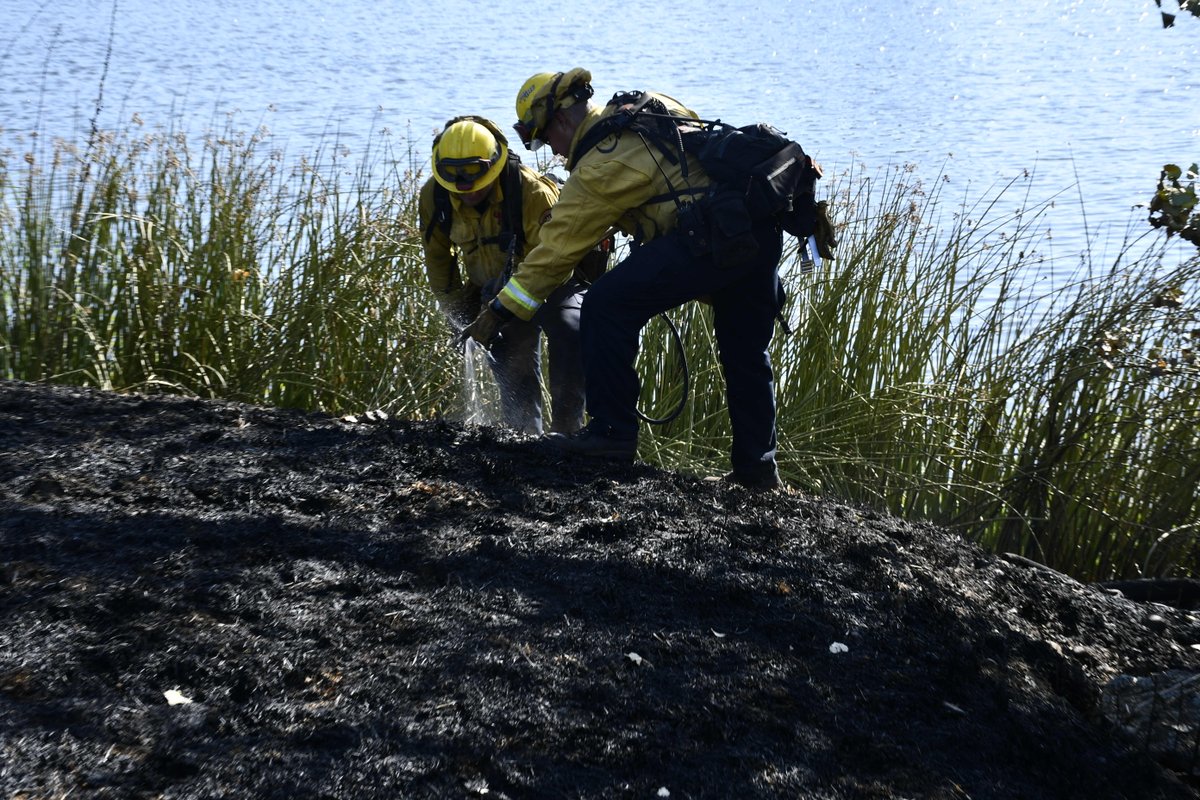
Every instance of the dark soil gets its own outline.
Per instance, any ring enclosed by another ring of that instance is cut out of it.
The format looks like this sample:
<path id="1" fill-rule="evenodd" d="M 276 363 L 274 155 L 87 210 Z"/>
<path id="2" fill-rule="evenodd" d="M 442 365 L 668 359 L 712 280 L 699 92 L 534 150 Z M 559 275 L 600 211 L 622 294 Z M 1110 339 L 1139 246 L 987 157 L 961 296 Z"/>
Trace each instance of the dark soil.
<path id="1" fill-rule="evenodd" d="M 6 798 L 775 798 L 1193 798 L 1195 790 L 1100 722 L 1096 712 L 1100 689 L 1113 675 L 1200 668 L 1200 625 L 1186 610 L 1140 604 L 1048 571 L 994 557 L 938 528 L 804 495 L 755 494 L 640 465 L 608 467 L 557 458 L 537 442 L 486 428 L 368 418 L 356 420 L 167 396 L 124 395 L 0 381 L 0 795 Z M 192 702 L 169 704 L 171 691 Z"/>

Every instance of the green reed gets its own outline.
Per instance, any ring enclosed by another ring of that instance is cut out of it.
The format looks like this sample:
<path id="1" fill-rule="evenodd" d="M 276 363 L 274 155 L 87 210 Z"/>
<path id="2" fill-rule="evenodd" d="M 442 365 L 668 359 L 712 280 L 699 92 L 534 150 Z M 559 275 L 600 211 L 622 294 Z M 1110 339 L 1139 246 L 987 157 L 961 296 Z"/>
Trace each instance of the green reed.
<path id="1" fill-rule="evenodd" d="M 841 242 L 837 259 L 806 275 L 792 255 L 784 268 L 791 336 L 780 331 L 772 344 L 779 404 L 780 464 L 786 478 L 802 489 L 957 527 L 994 550 L 1019 552 L 1083 578 L 1196 571 L 1200 473 L 1200 378 L 1194 354 L 1200 335 L 1200 317 L 1193 297 L 1200 279 L 1200 258 L 1169 266 L 1161 242 L 1147 233 L 1102 270 L 1084 259 L 1069 285 L 1049 292 L 1052 239 L 1044 224 L 1045 206 L 1031 205 L 1026 197 L 1010 209 L 1024 176 L 969 207 L 947 207 L 940 182 L 930 188 L 914 182 L 908 170 L 898 169 L 878 179 L 847 174 L 834 187 Z M 684 416 L 652 432 L 642 454 L 674 467 L 717 474 L 726 468 L 729 434 L 715 345 L 702 305 L 678 311 L 694 385 Z M 642 404 L 648 408 L 672 407 L 678 394 L 677 359 L 667 334 L 650 329 L 644 339 Z"/>
<path id="2" fill-rule="evenodd" d="M 408 416 L 428 415 L 456 393 L 447 332 L 424 290 L 414 205 L 418 178 L 404 153 L 397 159 L 382 136 L 355 156 L 339 143 L 289 166 L 264 133 L 208 135 L 197 148 L 182 133 L 101 134 L 86 150 L 32 138 L 2 153 L 0 174 L 0 377 L 73 382 L 120 390 L 161 390 L 339 412 L 373 407 Z"/>
<path id="3" fill-rule="evenodd" d="M 788 481 L 807 491 L 950 525 L 996 550 L 1019 552 L 1083 578 L 1197 572 L 1200 382 L 1193 354 L 1200 324 L 1194 298 L 1200 259 L 1173 264 L 1152 236 L 1128 244 L 1111 264 L 1099 267 L 1083 256 L 1073 281 L 1049 297 L 1052 240 L 1043 223 L 1043 208 L 1022 195 L 1023 177 L 966 207 L 946 200 L 943 181 L 923 186 L 907 168 L 873 177 L 849 172 L 828 182 L 841 241 L 836 260 L 802 273 L 793 246 L 783 262 L 791 335 L 780 331 L 771 345 L 777 380 L 780 467 Z M 415 205 L 422 180 L 411 150 L 395 154 L 386 131 L 353 149 L 338 141 L 292 163 L 262 131 L 205 136 L 198 144 L 173 131 L 143 133 L 135 121 L 133 132 L 97 135 L 84 150 L 30 136 L 0 152 L 0 377 L 75 383 L 120 390 L 169 391 L 342 414 L 379 409 L 408 418 L 463 415 L 462 359 L 425 286 Z M 647 327 L 639 360 L 643 412 L 659 418 L 670 412 L 690 388 L 681 416 L 666 425 L 643 427 L 642 456 L 656 464 L 700 474 L 725 472 L 730 435 L 709 307 L 695 302 L 672 312 L 683 353 L 661 320 Z"/>

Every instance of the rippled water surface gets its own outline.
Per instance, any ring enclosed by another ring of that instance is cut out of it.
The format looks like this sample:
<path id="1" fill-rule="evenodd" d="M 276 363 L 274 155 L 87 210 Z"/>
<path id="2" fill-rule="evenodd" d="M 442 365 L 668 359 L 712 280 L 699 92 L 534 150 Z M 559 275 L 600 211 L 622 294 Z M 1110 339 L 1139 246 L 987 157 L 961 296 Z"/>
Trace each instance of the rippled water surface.
<path id="1" fill-rule="evenodd" d="M 531 73 L 584 66 L 591 70 L 599 99 L 626 88 L 653 88 L 673 95 L 704 115 L 733 122 L 770 121 L 792 134 L 832 172 L 856 169 L 873 175 L 891 165 L 915 164 L 917 176 L 945 176 L 961 196 L 976 195 L 1030 169 L 1029 203 L 1046 200 L 1068 189 L 1053 218 L 1059 248 L 1084 245 L 1080 196 L 1095 247 L 1124 231 L 1134 217 L 1131 206 L 1148 198 L 1163 163 L 1200 161 L 1200 115 L 1195 74 L 1200 19 L 1182 16 L 1175 28 L 1163 29 L 1153 0 L 1006 0 L 1005 4 L 973 0 L 804 0 L 733 3 L 593 0 L 575 5 L 494 2 L 256 1 L 0 0 L 0 143 L 11 148 L 34 129 L 47 136 L 82 137 L 95 117 L 103 128 L 126 128 L 135 114 L 148 126 L 198 131 L 230 124 L 250 130 L 265 124 L 289 154 L 305 153 L 333 136 L 352 149 L 385 128 L 424 158 L 431 135 L 449 116 L 476 112 L 511 125 L 513 95 Z"/>

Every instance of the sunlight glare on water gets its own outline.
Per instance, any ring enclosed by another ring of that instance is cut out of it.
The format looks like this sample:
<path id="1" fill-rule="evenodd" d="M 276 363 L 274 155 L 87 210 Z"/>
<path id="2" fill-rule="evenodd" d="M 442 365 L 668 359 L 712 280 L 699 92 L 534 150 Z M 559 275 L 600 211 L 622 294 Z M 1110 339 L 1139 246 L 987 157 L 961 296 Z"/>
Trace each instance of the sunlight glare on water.
<path id="1" fill-rule="evenodd" d="M 319 4 L 264 0 L 252 4 L 144 3 L 127 0 L 0 0 L 5 25 L 0 30 L 0 152 L 35 129 L 49 137 L 84 137 L 94 117 L 103 128 L 126 128 L 135 113 L 151 128 L 194 131 L 235 123 L 250 131 L 264 124 L 290 157 L 297 158 L 334 138 L 349 150 L 364 149 L 374 133 L 385 129 L 409 145 L 414 165 L 424 166 L 432 136 L 453 115 L 480 113 L 510 128 L 515 91 L 530 74 L 582 66 L 591 70 L 598 102 L 626 88 L 651 88 L 673 95 L 702 115 L 740 124 L 765 120 L 790 133 L 824 166 L 828 175 L 878 175 L 891 166 L 912 165 L 926 182 L 944 177 L 947 201 L 978 197 L 1027 172 L 1032 176 L 1011 203 L 1057 201 L 1048 217 L 1057 258 L 1072 265 L 1079 251 L 1119 242 L 1130 225 L 1146 227 L 1136 204 L 1148 201 L 1163 163 L 1191 164 L 1200 159 L 1200 118 L 1195 109 L 1195 64 L 1200 62 L 1200 19 L 1184 14 L 1165 30 L 1153 0 L 1009 0 L 1001 5 L 967 0 L 897 0 L 884 4 L 859 0 L 750 0 L 737 6 L 708 0 L 594 0 L 583 14 L 575 7 L 531 7 L 508 0 L 380 3 L 358 0 Z"/>

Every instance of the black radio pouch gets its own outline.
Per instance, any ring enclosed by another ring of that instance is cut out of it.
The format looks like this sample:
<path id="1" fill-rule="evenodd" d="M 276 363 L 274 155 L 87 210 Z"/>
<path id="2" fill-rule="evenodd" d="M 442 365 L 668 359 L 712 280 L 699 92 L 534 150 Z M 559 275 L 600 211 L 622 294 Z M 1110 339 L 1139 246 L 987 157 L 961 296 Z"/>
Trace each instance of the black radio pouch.
<path id="1" fill-rule="evenodd" d="M 680 205 L 677 216 L 678 230 L 688 247 L 689 252 L 696 257 L 706 257 L 710 252 L 709 225 L 700 202 L 692 202 Z"/>
<path id="2" fill-rule="evenodd" d="M 759 249 L 753 231 L 753 222 L 744 197 L 740 192 L 731 190 L 719 190 L 705 198 L 710 224 L 711 249 L 715 265 L 721 269 L 738 267 L 752 259 Z"/>
<path id="3" fill-rule="evenodd" d="M 753 222 L 743 196 L 738 191 L 718 190 L 695 202 L 681 206 L 678 215 L 678 226 L 693 255 L 699 257 L 710 256 L 718 269 L 736 268 L 747 262 L 757 253 L 758 245 L 753 233 Z"/>

